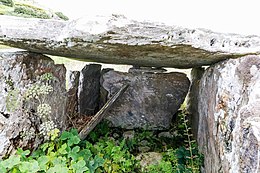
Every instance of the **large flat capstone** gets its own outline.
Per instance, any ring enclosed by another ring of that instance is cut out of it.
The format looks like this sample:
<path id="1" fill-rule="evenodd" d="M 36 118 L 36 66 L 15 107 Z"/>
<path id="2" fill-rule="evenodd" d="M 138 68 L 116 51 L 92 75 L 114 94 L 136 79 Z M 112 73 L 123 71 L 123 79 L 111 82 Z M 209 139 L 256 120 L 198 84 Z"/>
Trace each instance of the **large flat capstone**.
<path id="1" fill-rule="evenodd" d="M 29 19 L 6 16 L 0 16 L 0 43 L 28 50 L 34 52 L 42 53 L 93 61 L 114 64 L 126 64 L 142 66 L 165 67 L 184 68 L 199 67 L 205 65 L 210 65 L 219 61 L 231 58 L 237 58 L 249 54 L 260 54 L 260 36 L 243 36 L 235 34 L 228 34 L 218 33 L 203 29 L 190 29 L 167 25 L 155 22 L 144 22 L 135 20 L 131 20 L 121 15 L 112 15 L 110 16 L 85 17 L 71 21 L 67 21 L 36 19 Z"/>
<path id="2" fill-rule="evenodd" d="M 260 60 L 258 56 L 247 56 L 237 59 L 231 59 L 217 64 L 207 69 L 200 80 L 196 81 L 199 83 L 198 90 L 193 91 L 198 98 L 195 100 L 192 112 L 197 112 L 198 118 L 197 129 L 197 139 L 200 150 L 204 155 L 205 173 L 216 173 L 223 172 L 227 173 L 256 172 L 260 172 L 260 115 Z"/>
<path id="3" fill-rule="evenodd" d="M 140 128 L 147 129 L 165 129 L 169 128 L 173 116 L 177 111 L 184 100 L 188 90 L 190 82 L 189 81 L 185 74 L 176 72 L 168 73 L 154 73 L 149 70 L 145 72 L 137 69 L 133 69 L 128 73 L 111 70 L 102 75 L 101 85 L 108 94 L 108 98 L 120 89 L 121 85 L 128 83 L 129 87 L 108 112 L 106 119 L 111 122 L 112 126 L 118 127 L 122 127 L 126 129 Z"/>

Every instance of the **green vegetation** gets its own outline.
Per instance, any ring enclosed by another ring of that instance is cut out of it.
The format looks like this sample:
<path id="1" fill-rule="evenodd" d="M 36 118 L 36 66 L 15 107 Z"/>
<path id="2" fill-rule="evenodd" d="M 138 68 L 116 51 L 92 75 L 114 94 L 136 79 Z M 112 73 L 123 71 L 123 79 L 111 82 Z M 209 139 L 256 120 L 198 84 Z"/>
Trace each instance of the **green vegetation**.
<path id="1" fill-rule="evenodd" d="M 69 20 L 69 18 L 62 13 L 61 12 L 57 12 L 55 13 L 49 10 L 43 9 L 34 4 L 35 3 L 19 0 L 14 1 L 12 0 L 0 0 L 0 15 L 6 15 L 23 17 L 28 18 L 39 18 L 46 19 L 55 18 L 65 20 Z"/>
<path id="2" fill-rule="evenodd" d="M 30 17 L 46 19 L 50 19 L 51 17 L 46 11 L 40 8 L 35 7 L 31 5 L 19 3 L 16 3 L 14 7 L 14 8 L 13 12 L 9 13 L 9 15 L 25 17 L 30 18 Z"/>
<path id="3" fill-rule="evenodd" d="M 65 20 L 65 21 L 70 19 L 61 12 L 55 12 L 56 15 L 61 19 Z"/>
<path id="4" fill-rule="evenodd" d="M 13 7 L 14 4 L 12 0 L 0 0 L 0 4 L 2 4 L 6 6 Z"/>
<path id="5" fill-rule="evenodd" d="M 177 121 L 181 122 L 175 130 L 178 131 L 175 137 L 170 139 L 166 137 L 155 137 L 159 133 L 155 131 L 150 131 L 136 130 L 131 138 L 123 137 L 124 129 L 110 128 L 106 122 L 101 123 L 91 132 L 86 140 L 82 141 L 79 137 L 76 129 L 65 131 L 59 136 L 59 132 L 57 129 L 50 132 L 51 138 L 45 143 L 40 146 L 37 150 L 32 152 L 27 150 L 18 149 L 16 155 L 12 155 L 4 160 L 0 161 L 0 172 L 23 173 L 45 172 L 48 173 L 119 173 L 123 172 L 152 173 L 194 173 L 199 172 L 199 169 L 202 164 L 202 157 L 198 152 L 195 142 L 191 140 L 190 130 L 187 124 L 186 115 L 182 112 L 180 112 L 177 117 Z M 136 156 L 141 152 L 137 149 L 144 141 L 148 141 L 149 151 L 154 151 L 162 153 L 162 159 L 158 164 L 142 167 Z"/>

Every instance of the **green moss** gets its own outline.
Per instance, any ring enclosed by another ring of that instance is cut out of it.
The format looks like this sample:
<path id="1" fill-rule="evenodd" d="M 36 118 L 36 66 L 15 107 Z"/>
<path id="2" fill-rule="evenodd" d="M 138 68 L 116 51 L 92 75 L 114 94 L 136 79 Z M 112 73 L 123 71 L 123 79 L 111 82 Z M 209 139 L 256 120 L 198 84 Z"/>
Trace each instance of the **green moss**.
<path id="1" fill-rule="evenodd" d="M 51 16 L 47 14 L 44 10 L 30 5 L 24 4 L 15 4 L 15 7 L 13 12 L 15 13 L 13 14 L 17 14 L 20 15 L 24 17 L 33 17 L 37 18 L 50 19 L 51 17 Z"/>
<path id="2" fill-rule="evenodd" d="M 56 15 L 61 19 L 65 20 L 66 21 L 70 19 L 61 12 L 55 12 Z"/>
<path id="3" fill-rule="evenodd" d="M 2 4 L 6 6 L 13 7 L 14 4 L 12 0 L 0 0 L 0 4 Z"/>

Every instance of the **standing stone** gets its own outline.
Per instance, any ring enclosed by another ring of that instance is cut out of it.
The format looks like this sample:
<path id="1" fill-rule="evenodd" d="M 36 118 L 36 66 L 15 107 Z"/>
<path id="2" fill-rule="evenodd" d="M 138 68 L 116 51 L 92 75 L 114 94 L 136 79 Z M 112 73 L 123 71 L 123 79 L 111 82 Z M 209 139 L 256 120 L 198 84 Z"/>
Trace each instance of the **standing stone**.
<path id="1" fill-rule="evenodd" d="M 79 114 L 84 115 L 88 116 L 93 115 L 98 111 L 99 107 L 100 87 L 101 66 L 102 65 L 94 64 L 89 64 L 91 65 L 87 65 L 81 70 L 80 75 L 79 88 L 78 93 L 79 103 Z"/>
<path id="2" fill-rule="evenodd" d="M 66 112 L 66 99 L 65 78 L 66 70 L 63 65 L 55 65 L 53 61 L 44 55 L 26 52 L 11 52 L 7 53 L 0 53 L 0 133 L 0 158 L 12 153 L 19 147 L 28 147 L 34 149 L 48 136 L 47 133 L 56 127 L 62 131 L 66 128 L 67 124 L 65 110 Z"/>
<path id="3" fill-rule="evenodd" d="M 191 84 L 188 95 L 187 96 L 187 111 L 191 116 L 190 115 L 191 123 L 191 129 L 195 138 L 197 137 L 198 129 L 198 123 L 199 119 L 198 110 L 196 109 L 198 104 L 199 90 L 199 86 L 200 80 L 204 73 L 205 69 L 201 67 L 197 68 L 193 68 L 190 75 L 191 77 Z"/>
<path id="4" fill-rule="evenodd" d="M 206 173 L 236 173 L 247 172 L 253 173 L 260 172 L 260 86 L 260 56 L 247 56 L 237 59 L 231 59 L 217 64 L 207 69 L 200 81 L 199 88 L 199 95 L 197 109 L 199 115 L 198 130 L 198 134 L 197 138 L 200 150 L 204 155 L 205 160 L 204 163 Z"/>
<path id="5" fill-rule="evenodd" d="M 186 75 L 181 73 L 156 73 L 152 71 L 147 71 L 146 68 L 144 73 L 141 68 L 138 72 L 138 69 L 134 70 L 132 69 L 130 73 L 119 72 L 111 70 L 103 74 L 101 82 L 102 87 L 108 92 L 108 97 L 109 97 L 119 90 L 122 85 L 128 83 L 130 86 L 118 101 L 111 109 L 106 117 L 107 120 L 111 122 L 112 126 L 125 128 L 126 129 L 140 128 L 149 129 L 166 129 L 170 126 L 172 118 L 184 100 L 188 90 L 190 82 Z"/>
<path id="6" fill-rule="evenodd" d="M 79 80 L 80 72 L 78 71 L 68 71 L 66 74 L 66 80 L 68 84 L 67 89 L 68 96 L 67 107 L 67 115 L 71 118 L 75 117 L 78 113 L 78 94 Z"/>

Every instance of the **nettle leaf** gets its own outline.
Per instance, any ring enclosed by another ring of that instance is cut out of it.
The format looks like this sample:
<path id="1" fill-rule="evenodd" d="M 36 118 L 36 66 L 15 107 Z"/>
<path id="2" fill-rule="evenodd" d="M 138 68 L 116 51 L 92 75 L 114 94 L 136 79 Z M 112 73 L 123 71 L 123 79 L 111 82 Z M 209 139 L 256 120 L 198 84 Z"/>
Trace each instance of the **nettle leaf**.
<path id="1" fill-rule="evenodd" d="M 57 157 L 55 158 L 54 158 L 53 162 L 52 160 L 53 165 L 61 165 L 66 166 L 67 159 L 64 157 Z"/>
<path id="2" fill-rule="evenodd" d="M 3 165 L 1 161 L 0 163 L 0 172 L 5 173 L 3 172 L 7 172 L 7 170 Z"/>
<path id="3" fill-rule="evenodd" d="M 86 161 L 88 161 L 92 155 L 91 151 L 88 149 L 84 149 L 79 152 L 79 157 L 81 157 Z"/>
<path id="4" fill-rule="evenodd" d="M 74 136 L 68 140 L 68 145 L 71 146 L 75 144 L 78 144 L 80 142 L 80 138 L 78 136 Z"/>
<path id="5" fill-rule="evenodd" d="M 71 132 L 74 136 L 78 136 L 78 132 L 77 129 L 74 128 L 70 130 L 70 134 Z"/>
<path id="6" fill-rule="evenodd" d="M 25 150 L 25 151 L 20 148 L 18 148 L 16 153 L 18 154 L 16 155 L 20 155 L 23 159 L 27 159 L 25 158 L 30 154 L 30 150 Z"/>
<path id="7" fill-rule="evenodd" d="M 80 156 L 78 153 L 80 149 L 80 147 L 79 146 L 75 146 L 68 154 L 68 157 L 75 161 L 78 160 L 78 159 Z"/>
<path id="8" fill-rule="evenodd" d="M 94 173 L 95 171 L 98 167 L 103 165 L 104 161 L 104 159 L 96 155 L 94 158 L 94 160 L 89 161 L 88 168 L 89 166 L 90 173 Z"/>
<path id="9" fill-rule="evenodd" d="M 66 131 L 62 133 L 61 137 L 59 138 L 63 141 L 67 140 L 68 147 L 69 146 L 73 146 L 71 145 L 78 144 L 80 141 L 80 137 L 79 139 L 78 134 L 76 130 L 71 130 L 70 132 L 66 132 Z"/>
<path id="10" fill-rule="evenodd" d="M 10 169 L 17 165 L 21 163 L 20 158 L 22 156 L 11 155 L 10 157 L 2 162 L 2 166 L 6 168 Z"/>
<path id="11" fill-rule="evenodd" d="M 49 147 L 49 143 L 46 143 L 42 144 L 40 148 L 44 151 L 46 151 L 48 148 Z"/>
<path id="12" fill-rule="evenodd" d="M 68 145 L 66 143 L 64 144 L 58 149 L 58 153 L 59 153 L 63 155 L 69 153 L 67 151 Z"/>
<path id="13" fill-rule="evenodd" d="M 47 164 L 49 161 L 48 157 L 46 156 L 42 156 L 37 159 L 40 169 L 41 170 L 46 171 L 47 169 Z"/>
<path id="14" fill-rule="evenodd" d="M 66 167 L 62 165 L 58 165 L 60 164 L 56 165 L 54 165 L 54 167 L 49 168 L 49 170 L 45 173 L 68 173 L 69 169 Z"/>
<path id="15" fill-rule="evenodd" d="M 21 164 L 19 166 L 19 170 L 22 172 L 34 173 L 40 170 L 40 168 L 37 161 L 33 160 L 32 160 L 28 162 L 21 162 Z"/>
<path id="16" fill-rule="evenodd" d="M 84 160 L 80 160 L 77 162 L 72 162 L 72 166 L 73 170 L 77 173 L 83 173 L 85 171 L 89 170 L 87 166 L 86 168 L 86 162 Z"/>
<path id="17" fill-rule="evenodd" d="M 61 134 L 60 138 L 62 141 L 66 140 L 72 137 L 74 135 L 69 132 L 65 131 Z"/>

